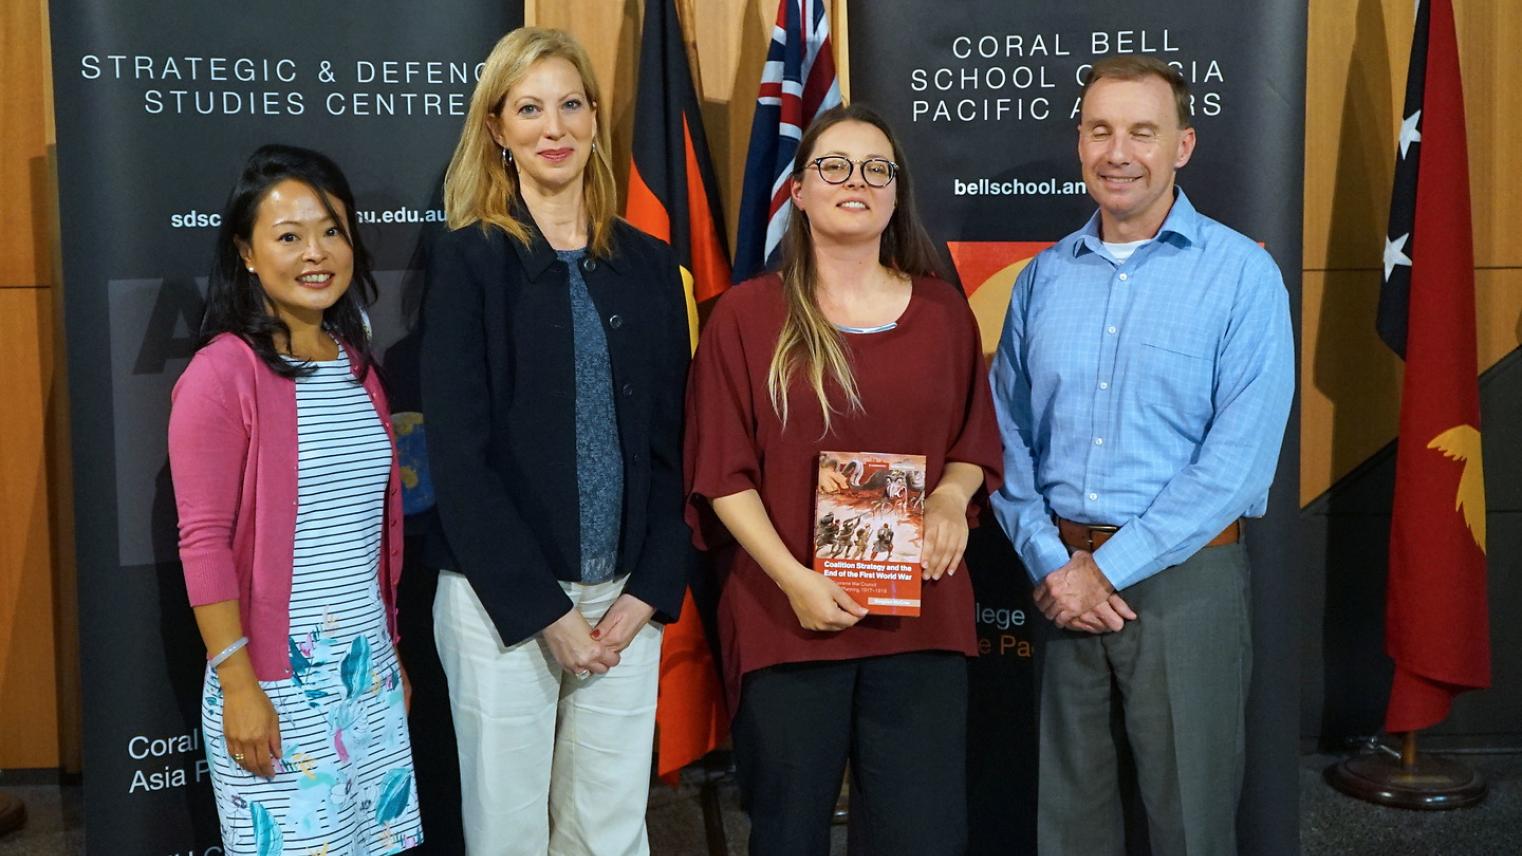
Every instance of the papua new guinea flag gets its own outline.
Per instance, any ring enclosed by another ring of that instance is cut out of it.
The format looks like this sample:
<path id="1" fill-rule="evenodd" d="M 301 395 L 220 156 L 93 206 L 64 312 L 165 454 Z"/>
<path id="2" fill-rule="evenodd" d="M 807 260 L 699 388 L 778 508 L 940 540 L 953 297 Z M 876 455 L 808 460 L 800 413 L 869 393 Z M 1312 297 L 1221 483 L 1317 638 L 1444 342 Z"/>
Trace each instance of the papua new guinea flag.
<path id="1" fill-rule="evenodd" d="M 1384 277 L 1377 326 L 1382 339 L 1405 359 L 1387 590 L 1386 648 L 1396 665 L 1385 725 L 1389 733 L 1424 729 L 1445 720 L 1455 694 L 1490 685 L 1490 649 L 1486 595 L 1486 513 L 1479 415 L 1472 235 L 1463 97 L 1451 0 L 1419 0 L 1384 256 Z"/>

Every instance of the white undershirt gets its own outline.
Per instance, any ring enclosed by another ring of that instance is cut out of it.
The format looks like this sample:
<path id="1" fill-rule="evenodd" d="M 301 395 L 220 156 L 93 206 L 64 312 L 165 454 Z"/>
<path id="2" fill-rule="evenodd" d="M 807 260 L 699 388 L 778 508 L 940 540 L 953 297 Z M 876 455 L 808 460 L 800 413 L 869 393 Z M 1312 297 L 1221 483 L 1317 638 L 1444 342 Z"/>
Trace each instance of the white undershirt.
<path id="1" fill-rule="evenodd" d="M 1104 242 L 1104 246 L 1117 261 L 1124 264 L 1137 249 L 1153 240 L 1151 239 L 1142 239 L 1137 241 L 1121 243 Z"/>

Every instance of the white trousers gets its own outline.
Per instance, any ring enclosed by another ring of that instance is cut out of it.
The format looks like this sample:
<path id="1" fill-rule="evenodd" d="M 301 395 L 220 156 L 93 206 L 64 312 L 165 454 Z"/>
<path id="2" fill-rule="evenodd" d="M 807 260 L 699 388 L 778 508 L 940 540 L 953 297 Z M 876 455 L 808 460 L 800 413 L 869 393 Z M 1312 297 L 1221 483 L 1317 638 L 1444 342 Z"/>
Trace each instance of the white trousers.
<path id="1" fill-rule="evenodd" d="M 580 680 L 562 670 L 539 637 L 506 647 L 465 576 L 442 570 L 434 603 L 435 641 L 447 678 L 460 762 L 464 832 L 468 856 L 641 856 L 649 854 L 645 817 L 650 780 L 662 627 L 652 622 L 640 631 L 610 672 Z M 596 585 L 560 583 L 587 621 L 594 626 L 623 590 L 623 578 Z"/>

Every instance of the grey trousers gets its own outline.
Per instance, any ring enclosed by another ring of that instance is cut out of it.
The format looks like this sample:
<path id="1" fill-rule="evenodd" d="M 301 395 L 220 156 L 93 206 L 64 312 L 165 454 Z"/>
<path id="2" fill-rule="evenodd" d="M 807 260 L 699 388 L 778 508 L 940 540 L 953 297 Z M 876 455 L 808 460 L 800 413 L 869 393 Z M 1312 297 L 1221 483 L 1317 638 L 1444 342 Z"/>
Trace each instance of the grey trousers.
<path id="1" fill-rule="evenodd" d="M 1041 856 L 1117 856 L 1126 852 L 1117 753 L 1111 717 L 1117 705 L 1135 761 L 1138 791 L 1144 805 L 1153 856 L 1222 856 L 1236 853 L 1235 815 L 1244 769 L 1244 715 L 1251 665 L 1249 570 L 1244 546 L 1240 543 L 1211 548 L 1120 593 L 1139 617 L 1117 632 L 1099 635 L 1061 630 L 1049 624 L 1042 650 L 1038 850 Z"/>

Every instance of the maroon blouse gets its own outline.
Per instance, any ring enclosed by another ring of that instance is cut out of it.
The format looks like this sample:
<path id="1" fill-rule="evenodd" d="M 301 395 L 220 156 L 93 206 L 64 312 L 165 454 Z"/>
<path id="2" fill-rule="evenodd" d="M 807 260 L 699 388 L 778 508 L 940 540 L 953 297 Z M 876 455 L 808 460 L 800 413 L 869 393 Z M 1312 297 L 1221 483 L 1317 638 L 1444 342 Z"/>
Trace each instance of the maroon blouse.
<path id="1" fill-rule="evenodd" d="M 685 469 L 688 502 L 686 512 L 698 548 L 715 549 L 734 543 L 711 509 L 710 499 L 756 489 L 779 536 L 801 563 L 811 565 L 812 508 L 820 450 L 925 454 L 928 487 L 938 484 L 947 461 L 967 462 L 984 468 L 986 492 L 996 490 L 1001 479 L 1002 454 L 976 321 L 964 296 L 954 286 L 935 278 L 915 278 L 909 304 L 892 330 L 845 335 L 864 411 L 848 412 L 840 388 L 827 379 L 826 388 L 833 407 L 831 434 L 822 437 L 823 418 L 814 392 L 796 375 L 789 389 L 790 417 L 785 429 L 774 411 L 766 387 L 767 372 L 786 311 L 780 277 L 769 274 L 733 288 L 718 301 L 703 331 L 690 377 L 686 405 Z M 737 710 L 741 678 L 748 672 L 783 663 L 854 658 L 922 650 L 976 653 L 972 587 L 964 563 L 955 574 L 923 583 L 920 617 L 869 616 L 843 632 L 819 632 L 803 629 L 783 592 L 745 551 L 736 546 L 721 555 L 718 625 L 730 709 Z"/>

